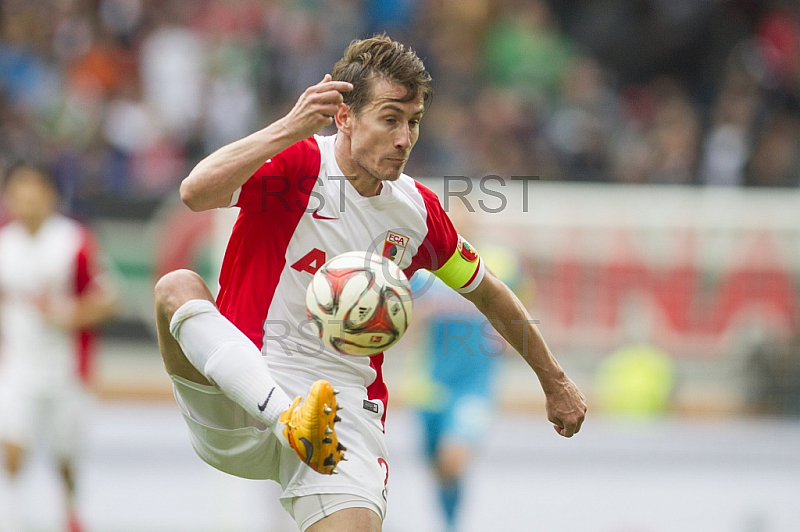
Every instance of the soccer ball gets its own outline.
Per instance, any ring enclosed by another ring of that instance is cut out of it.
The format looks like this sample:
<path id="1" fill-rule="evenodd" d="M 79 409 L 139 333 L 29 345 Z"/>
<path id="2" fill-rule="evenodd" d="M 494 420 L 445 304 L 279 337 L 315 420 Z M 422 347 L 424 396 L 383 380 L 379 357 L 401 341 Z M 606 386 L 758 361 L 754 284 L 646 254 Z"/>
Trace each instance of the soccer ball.
<path id="1" fill-rule="evenodd" d="M 395 344 L 406 331 L 412 312 L 412 294 L 408 280 L 400 268 L 387 258 L 366 252 L 348 252 L 330 259 L 315 273 L 307 289 L 306 300 L 307 315 L 323 341 L 327 346 L 342 354 L 368 356 L 380 353 Z"/>

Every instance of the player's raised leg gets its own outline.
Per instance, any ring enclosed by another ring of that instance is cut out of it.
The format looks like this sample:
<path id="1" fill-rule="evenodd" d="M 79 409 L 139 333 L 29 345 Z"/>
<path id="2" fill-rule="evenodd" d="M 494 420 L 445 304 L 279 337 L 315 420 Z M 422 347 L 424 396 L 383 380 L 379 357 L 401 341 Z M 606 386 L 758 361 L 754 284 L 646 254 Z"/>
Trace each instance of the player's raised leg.
<path id="1" fill-rule="evenodd" d="M 219 312 L 206 285 L 200 276 L 190 270 L 179 270 L 169 273 L 160 279 L 155 288 L 156 311 L 159 342 L 167 371 L 171 374 L 201 384 L 212 384 L 270 428 L 275 428 L 281 414 L 290 406 L 291 401 L 273 379 L 257 347 L 237 328 Z"/>
<path id="2" fill-rule="evenodd" d="M 284 445 L 293 449 L 301 460 L 317 472 L 331 474 L 344 455 L 344 447 L 339 445 L 334 425 L 338 421 L 335 392 L 330 384 L 320 380 L 312 386 L 304 402 L 300 404 L 300 396 L 292 402 L 274 379 L 259 350 L 241 331 L 221 314 L 213 302 L 211 294 L 201 277 L 190 270 L 178 270 L 161 277 L 155 288 L 155 302 L 159 344 L 167 371 L 172 375 L 203 385 L 215 386 L 252 416 L 274 431 Z"/>

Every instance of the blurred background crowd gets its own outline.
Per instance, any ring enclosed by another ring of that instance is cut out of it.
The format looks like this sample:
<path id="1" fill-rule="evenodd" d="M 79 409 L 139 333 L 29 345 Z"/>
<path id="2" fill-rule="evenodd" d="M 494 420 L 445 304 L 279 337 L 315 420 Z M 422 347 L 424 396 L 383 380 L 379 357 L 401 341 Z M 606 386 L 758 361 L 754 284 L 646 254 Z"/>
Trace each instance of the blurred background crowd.
<path id="1" fill-rule="evenodd" d="M 3 0 L 0 6 L 0 165 L 22 157 L 51 163 L 78 211 L 105 197 L 131 201 L 161 197 L 174 190 L 192 165 L 207 152 L 258 129 L 285 113 L 301 92 L 328 71 L 351 39 L 383 30 L 417 50 L 434 77 L 436 93 L 423 126 L 423 136 L 406 171 L 415 176 L 535 175 L 544 180 L 744 186 L 798 186 L 800 179 L 800 9 L 795 2 L 744 0 L 578 0 L 567 2 L 532 0 Z"/>

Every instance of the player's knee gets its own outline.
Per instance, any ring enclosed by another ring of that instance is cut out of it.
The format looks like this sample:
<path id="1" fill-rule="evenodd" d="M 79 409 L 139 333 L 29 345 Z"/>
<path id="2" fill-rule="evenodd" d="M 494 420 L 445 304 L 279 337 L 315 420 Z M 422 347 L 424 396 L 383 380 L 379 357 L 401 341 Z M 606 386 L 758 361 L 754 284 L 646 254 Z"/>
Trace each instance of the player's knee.
<path id="1" fill-rule="evenodd" d="M 213 299 L 203 279 L 196 273 L 190 270 L 181 269 L 173 271 L 164 275 L 154 286 L 156 307 L 170 315 L 186 302 L 193 299 Z"/>

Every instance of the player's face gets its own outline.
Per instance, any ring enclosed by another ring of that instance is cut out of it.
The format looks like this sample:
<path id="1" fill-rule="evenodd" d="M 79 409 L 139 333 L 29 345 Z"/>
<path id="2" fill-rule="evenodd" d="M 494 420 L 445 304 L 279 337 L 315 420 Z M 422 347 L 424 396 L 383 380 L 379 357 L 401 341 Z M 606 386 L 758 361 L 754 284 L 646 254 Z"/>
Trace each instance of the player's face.
<path id="1" fill-rule="evenodd" d="M 358 169 L 377 181 L 395 180 L 400 176 L 407 162 L 409 155 L 419 136 L 419 126 L 424 110 L 422 94 L 410 101 L 400 101 L 408 95 L 405 86 L 379 78 L 371 81 L 372 99 L 353 117 L 350 133 L 351 156 Z"/>
<path id="2" fill-rule="evenodd" d="M 55 211 L 57 204 L 57 195 L 50 185 L 40 176 L 36 174 L 36 170 L 25 168 L 20 168 L 17 175 L 8 183 L 4 192 L 4 202 L 10 216 L 24 225 L 34 230 L 38 228 L 45 219 Z"/>

